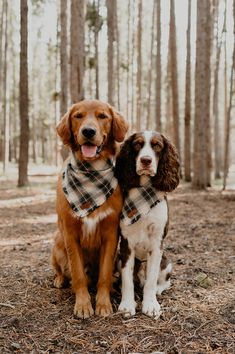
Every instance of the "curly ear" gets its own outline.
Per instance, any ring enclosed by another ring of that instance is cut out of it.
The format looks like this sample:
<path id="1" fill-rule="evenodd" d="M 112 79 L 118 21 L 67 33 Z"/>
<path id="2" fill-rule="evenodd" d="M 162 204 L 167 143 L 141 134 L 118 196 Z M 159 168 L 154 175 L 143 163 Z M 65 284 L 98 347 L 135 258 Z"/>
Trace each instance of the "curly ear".
<path id="1" fill-rule="evenodd" d="M 178 186 L 180 177 L 180 169 L 179 158 L 178 153 L 174 145 L 170 142 L 168 138 L 161 134 L 164 142 L 164 146 L 160 156 L 157 172 L 156 176 L 152 177 L 152 183 L 155 188 L 161 191 L 170 192 L 174 190 Z"/>
<path id="2" fill-rule="evenodd" d="M 135 134 L 134 134 L 128 138 L 123 144 L 119 153 L 116 160 L 115 169 L 115 177 L 117 178 L 120 185 L 123 190 L 126 191 L 132 188 L 139 186 L 140 181 L 140 177 L 137 175 L 136 170 L 136 154 L 134 150 L 133 151 L 132 143 L 135 137 Z"/>
<path id="3" fill-rule="evenodd" d="M 128 129 L 128 124 L 124 117 L 111 106 L 109 106 L 111 112 L 112 118 L 113 116 L 112 130 L 114 139 L 118 142 L 122 142 L 124 139 Z"/>
<path id="4" fill-rule="evenodd" d="M 64 145 L 69 146 L 71 146 L 71 136 L 72 136 L 71 132 L 70 121 L 70 111 L 68 111 L 61 119 L 56 128 L 57 132 L 61 139 Z"/>

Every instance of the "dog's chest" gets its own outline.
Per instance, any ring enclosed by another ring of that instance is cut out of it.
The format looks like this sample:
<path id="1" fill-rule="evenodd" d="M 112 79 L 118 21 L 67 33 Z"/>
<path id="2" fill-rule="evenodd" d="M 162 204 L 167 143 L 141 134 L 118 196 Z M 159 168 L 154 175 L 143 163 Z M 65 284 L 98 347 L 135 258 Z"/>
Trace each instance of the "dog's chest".
<path id="1" fill-rule="evenodd" d="M 141 260 L 146 260 L 147 253 L 151 251 L 153 247 L 160 246 L 163 235 L 164 229 L 167 222 L 168 216 L 167 203 L 164 199 L 163 201 L 150 210 L 148 214 L 143 216 L 135 223 L 131 225 L 125 225 L 121 222 L 121 231 L 124 238 L 128 240 L 128 246 L 130 249 L 135 251 L 135 257 Z"/>
<path id="2" fill-rule="evenodd" d="M 98 223 L 113 213 L 113 209 L 112 208 L 108 208 L 104 211 L 99 211 L 99 209 L 93 217 L 93 215 L 82 218 L 82 227 L 83 235 L 84 237 L 88 237 L 90 235 L 95 233 Z"/>

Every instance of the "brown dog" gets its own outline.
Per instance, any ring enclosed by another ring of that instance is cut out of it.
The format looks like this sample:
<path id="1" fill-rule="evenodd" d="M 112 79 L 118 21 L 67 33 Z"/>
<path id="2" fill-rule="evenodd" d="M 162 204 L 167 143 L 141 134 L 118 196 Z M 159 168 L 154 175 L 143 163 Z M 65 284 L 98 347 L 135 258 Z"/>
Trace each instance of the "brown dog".
<path id="1" fill-rule="evenodd" d="M 61 174 L 58 181 L 57 194 L 58 231 L 52 253 L 52 263 L 56 271 L 54 285 L 58 288 L 62 287 L 66 279 L 71 279 L 76 298 L 74 313 L 78 318 L 86 318 L 94 314 L 88 290 L 88 284 L 90 279 L 98 281 L 97 286 L 96 307 L 95 314 L 103 316 L 107 316 L 112 313 L 112 306 L 110 300 L 110 291 L 113 267 L 118 239 L 118 232 L 119 218 L 123 203 L 120 189 L 117 184 L 112 193 L 103 204 L 97 207 L 88 215 L 80 217 L 73 211 L 77 208 L 69 203 L 63 185 L 63 179 Z M 116 142 L 123 142 L 127 129 L 127 124 L 122 116 L 108 104 L 95 100 L 85 100 L 73 105 L 57 126 L 57 131 L 64 144 L 70 147 L 75 162 L 79 164 L 93 164 L 102 163 L 113 157 L 116 152 Z M 69 162 L 69 158 L 65 163 L 65 169 Z M 80 210 L 83 212 L 83 205 Z M 87 207 L 87 203 L 83 204 Z"/>

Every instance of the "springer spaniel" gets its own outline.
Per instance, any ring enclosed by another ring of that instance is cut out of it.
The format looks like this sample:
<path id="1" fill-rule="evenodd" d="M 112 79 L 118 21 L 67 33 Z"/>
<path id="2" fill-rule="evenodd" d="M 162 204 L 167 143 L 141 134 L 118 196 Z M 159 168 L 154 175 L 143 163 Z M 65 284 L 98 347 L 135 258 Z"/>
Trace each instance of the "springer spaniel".
<path id="1" fill-rule="evenodd" d="M 108 316 L 112 311 L 112 306 L 110 300 L 110 292 L 113 268 L 118 240 L 118 232 L 119 218 L 123 203 L 123 197 L 117 180 L 114 176 L 113 158 L 116 151 L 116 142 L 123 142 L 127 129 L 127 124 L 123 117 L 108 104 L 97 100 L 85 100 L 73 105 L 58 124 L 57 131 L 64 144 L 70 148 L 70 156 L 65 162 L 63 169 L 58 181 L 57 190 L 57 201 L 56 205 L 58 217 L 58 229 L 52 253 L 52 263 L 56 272 L 56 277 L 54 283 L 55 287 L 61 288 L 67 279 L 71 279 L 76 299 L 74 310 L 74 315 L 80 318 L 89 318 L 94 312 L 88 290 L 88 286 L 91 280 L 98 285 L 95 314 L 102 316 Z"/>
<path id="2" fill-rule="evenodd" d="M 134 298 L 134 289 L 133 274 L 135 263 L 135 259 L 141 261 L 138 273 L 140 284 L 143 288 L 143 293 L 142 312 L 147 315 L 156 319 L 160 316 L 160 306 L 156 298 L 156 294 L 160 294 L 166 289 L 170 287 L 170 275 L 172 268 L 171 263 L 167 264 L 166 258 L 163 254 L 162 247 L 163 240 L 167 233 L 168 227 L 168 208 L 167 199 L 165 193 L 172 191 L 176 188 L 179 182 L 179 161 L 177 151 L 170 141 L 163 135 L 157 132 L 149 131 L 145 131 L 140 133 L 136 133 L 131 136 L 125 141 L 117 158 L 115 169 L 115 174 L 124 193 L 124 205 L 121 216 L 120 227 L 121 234 L 120 251 L 122 282 L 122 299 L 118 309 L 126 316 L 134 315 L 136 306 Z"/>

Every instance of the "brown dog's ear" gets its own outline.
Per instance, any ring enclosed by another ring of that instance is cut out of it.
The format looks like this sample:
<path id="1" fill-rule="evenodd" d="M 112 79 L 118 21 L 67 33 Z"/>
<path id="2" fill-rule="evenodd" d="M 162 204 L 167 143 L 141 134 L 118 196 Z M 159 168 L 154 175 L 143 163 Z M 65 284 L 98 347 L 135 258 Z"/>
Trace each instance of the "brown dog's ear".
<path id="1" fill-rule="evenodd" d="M 71 145 L 71 136 L 70 119 L 70 111 L 68 111 L 61 119 L 56 128 L 57 132 L 61 139 L 64 145 L 69 146 Z"/>
<path id="2" fill-rule="evenodd" d="M 113 125 L 112 127 L 114 139 L 118 142 L 122 142 L 124 139 L 128 129 L 128 124 L 124 117 L 112 107 L 110 105 L 110 109 L 113 119 Z"/>
<path id="3" fill-rule="evenodd" d="M 156 176 L 152 177 L 152 183 L 155 188 L 161 191 L 170 192 L 174 190 L 177 186 L 179 184 L 180 172 L 179 156 L 175 146 L 171 143 L 169 139 L 162 134 L 161 135 L 164 142 L 164 146 L 159 160 L 157 172 Z"/>

